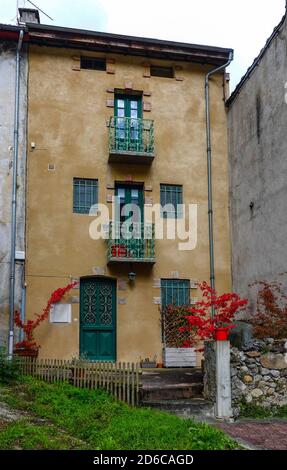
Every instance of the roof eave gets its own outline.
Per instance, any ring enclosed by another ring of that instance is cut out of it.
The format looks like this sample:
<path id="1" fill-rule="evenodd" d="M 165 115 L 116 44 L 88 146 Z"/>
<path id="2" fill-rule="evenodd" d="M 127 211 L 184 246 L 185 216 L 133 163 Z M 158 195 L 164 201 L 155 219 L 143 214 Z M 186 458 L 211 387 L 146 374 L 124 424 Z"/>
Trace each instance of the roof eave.
<path id="1" fill-rule="evenodd" d="M 55 47 L 66 47 L 75 49 L 86 49 L 123 54 L 176 60 L 189 61 L 218 65 L 222 65 L 227 61 L 232 49 L 219 48 L 210 46 L 205 46 L 154 39 L 129 36 L 75 29 L 53 26 L 31 24 L 27 24 L 29 32 L 29 43 Z"/>

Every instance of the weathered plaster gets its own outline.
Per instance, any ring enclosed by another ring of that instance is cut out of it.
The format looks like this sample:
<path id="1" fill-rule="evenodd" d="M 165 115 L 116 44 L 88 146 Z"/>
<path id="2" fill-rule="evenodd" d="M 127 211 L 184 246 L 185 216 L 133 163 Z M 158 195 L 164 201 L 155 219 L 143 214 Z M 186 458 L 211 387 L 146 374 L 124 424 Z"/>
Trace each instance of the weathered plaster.
<path id="1" fill-rule="evenodd" d="M 248 285 L 257 280 L 273 280 L 277 278 L 284 279 L 280 274 L 287 271 L 286 233 L 287 207 L 286 203 L 287 183 L 287 141 L 286 137 L 287 121 L 287 104 L 284 98 L 287 90 L 284 86 L 287 80 L 287 24 L 285 19 L 282 29 L 266 51 L 262 59 L 233 102 L 228 112 L 229 144 L 231 236 L 232 240 L 232 269 L 234 290 L 245 296 L 249 296 L 251 311 L 254 307 L 254 296 Z"/>
<path id="2" fill-rule="evenodd" d="M 99 202 L 106 203 L 107 194 L 114 194 L 106 185 L 130 176 L 135 180 L 153 188 L 148 194 L 156 204 L 160 202 L 160 183 L 183 184 L 184 203 L 198 203 L 198 243 L 195 251 L 177 251 L 178 240 L 156 241 L 156 263 L 154 267 L 133 265 L 137 275 L 134 287 L 127 283 L 124 303 L 117 306 L 117 358 L 121 361 L 137 361 L 141 358 L 156 356 L 161 363 L 162 350 L 159 307 L 152 300 L 160 295 L 159 289 L 153 288 L 154 278 L 170 277 L 170 271 L 179 271 L 180 277 L 201 280 L 209 280 L 206 153 L 204 80 L 208 67 L 199 65 L 182 63 L 182 81 L 154 77 L 143 78 L 142 58 L 111 55 L 115 60 L 115 74 L 86 70 L 72 71 L 74 51 L 32 46 L 30 50 L 29 65 L 29 142 L 35 142 L 36 148 L 28 153 L 27 236 L 28 251 L 27 284 L 27 311 L 29 317 L 43 308 L 52 290 L 69 282 L 71 277 L 92 275 L 95 266 L 106 266 L 106 245 L 103 240 L 93 241 L 88 234 L 91 217 L 72 213 L 73 177 L 99 178 Z M 155 120 L 156 155 L 152 166 L 108 164 L 108 138 L 107 121 L 114 111 L 105 105 L 109 96 L 107 89 L 124 88 L 126 81 L 132 82 L 134 89 L 150 92 L 151 112 L 144 112 L 144 118 Z M 231 286 L 228 206 L 227 147 L 226 115 L 223 100 L 222 75 L 211 79 L 211 101 L 214 185 L 215 251 L 217 286 L 219 291 L 229 290 Z M 44 357 L 68 358 L 79 354 L 79 304 L 72 303 L 72 324 L 63 325 L 41 324 L 36 336 L 41 345 L 40 355 Z M 108 275 L 127 280 L 131 266 L 120 264 L 106 268 Z M 55 164 L 55 171 L 48 172 L 48 163 Z M 192 291 L 191 296 L 196 296 L 196 291 Z M 167 63 L 159 60 L 155 63 Z"/>
<path id="3" fill-rule="evenodd" d="M 15 67 L 16 43 L 10 42 L 8 43 L 0 42 L 0 346 L 6 344 L 8 335 L 9 286 L 10 262 L 11 222 L 12 169 L 14 126 L 15 86 Z M 19 152 L 18 169 L 17 192 L 17 240 L 16 249 L 24 251 L 25 211 L 25 169 L 26 135 L 27 93 L 27 66 L 26 53 L 22 50 L 21 57 L 20 101 L 19 138 Z M 22 267 L 21 265 L 16 265 L 16 275 L 15 307 L 20 308 Z"/>

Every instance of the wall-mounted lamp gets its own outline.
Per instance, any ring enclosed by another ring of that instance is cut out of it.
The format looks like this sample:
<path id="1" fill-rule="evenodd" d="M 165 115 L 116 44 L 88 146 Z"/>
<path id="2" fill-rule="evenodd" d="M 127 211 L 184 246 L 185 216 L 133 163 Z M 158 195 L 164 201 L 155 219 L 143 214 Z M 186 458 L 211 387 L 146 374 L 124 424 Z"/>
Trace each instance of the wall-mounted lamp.
<path id="1" fill-rule="evenodd" d="M 254 206 L 254 202 L 252 200 L 249 205 L 250 210 L 253 210 Z"/>
<path id="2" fill-rule="evenodd" d="M 128 277 L 130 282 L 133 283 L 135 282 L 136 277 L 136 273 L 134 272 L 129 272 Z"/>

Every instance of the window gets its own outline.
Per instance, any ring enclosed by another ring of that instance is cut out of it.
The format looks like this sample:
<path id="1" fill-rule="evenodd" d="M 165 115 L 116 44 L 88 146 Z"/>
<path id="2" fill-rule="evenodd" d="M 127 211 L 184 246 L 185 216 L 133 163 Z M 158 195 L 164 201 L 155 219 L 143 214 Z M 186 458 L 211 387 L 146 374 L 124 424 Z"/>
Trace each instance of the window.
<path id="1" fill-rule="evenodd" d="M 98 180 L 94 179 L 86 179 L 74 178 L 73 183 L 73 212 L 81 214 L 89 214 L 90 208 L 94 205 L 98 203 Z"/>
<path id="2" fill-rule="evenodd" d="M 106 71 L 106 60 L 105 58 L 93 57 L 85 57 L 81 56 L 80 67 L 82 69 L 98 70 L 102 71 Z"/>
<path id="3" fill-rule="evenodd" d="M 163 308 L 169 305 L 179 306 L 182 305 L 190 305 L 190 280 L 170 279 L 161 279 L 161 304 Z"/>
<path id="4" fill-rule="evenodd" d="M 151 76 L 154 76 L 168 78 L 174 78 L 174 74 L 173 67 L 161 66 L 155 65 L 151 65 L 150 68 L 150 72 Z"/>
<path id="5" fill-rule="evenodd" d="M 135 95 L 119 94 L 115 94 L 115 105 L 114 109 L 115 113 L 115 116 L 119 118 L 124 117 L 131 118 L 135 119 L 142 118 L 142 95 Z"/>
<path id="6" fill-rule="evenodd" d="M 177 205 L 182 205 L 183 201 L 182 194 L 182 185 L 172 185 L 160 184 L 160 200 L 162 215 L 163 218 L 182 218 L 182 208 Z"/>

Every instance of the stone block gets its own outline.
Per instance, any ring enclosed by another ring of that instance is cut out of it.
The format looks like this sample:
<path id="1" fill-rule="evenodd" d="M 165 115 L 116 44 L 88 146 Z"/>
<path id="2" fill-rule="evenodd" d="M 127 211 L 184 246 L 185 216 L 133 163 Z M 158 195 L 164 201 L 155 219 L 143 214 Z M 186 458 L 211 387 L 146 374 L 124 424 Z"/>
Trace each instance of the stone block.
<path id="1" fill-rule="evenodd" d="M 261 353 L 257 351 L 249 351 L 245 353 L 249 358 L 256 358 L 261 356 Z"/>
<path id="2" fill-rule="evenodd" d="M 231 345 L 240 348 L 242 347 L 251 341 L 252 337 L 252 326 L 249 324 L 245 322 L 240 321 L 236 321 L 235 323 L 234 321 L 235 328 L 230 331 L 230 333 L 229 337 Z"/>
<path id="3" fill-rule="evenodd" d="M 253 377 L 250 375 L 245 375 L 243 378 L 243 382 L 247 384 L 249 384 L 253 382 Z"/>
<path id="4" fill-rule="evenodd" d="M 269 352 L 261 356 L 260 361 L 262 366 L 267 369 L 278 370 L 287 369 L 287 360 L 286 355 L 281 354 L 277 354 Z"/>
<path id="5" fill-rule="evenodd" d="M 252 397 L 255 398 L 260 398 L 263 394 L 262 390 L 258 388 L 257 388 L 251 391 L 251 393 Z"/>

